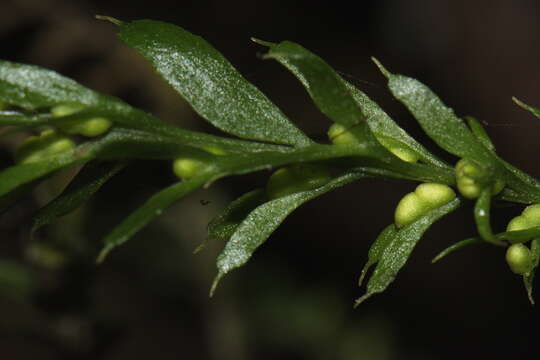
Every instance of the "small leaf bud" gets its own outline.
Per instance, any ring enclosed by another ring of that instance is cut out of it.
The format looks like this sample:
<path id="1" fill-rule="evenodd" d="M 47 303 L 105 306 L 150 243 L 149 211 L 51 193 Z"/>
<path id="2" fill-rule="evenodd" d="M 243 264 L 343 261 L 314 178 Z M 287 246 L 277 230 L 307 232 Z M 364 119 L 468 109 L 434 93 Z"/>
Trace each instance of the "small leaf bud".
<path id="1" fill-rule="evenodd" d="M 423 183 L 418 186 L 415 191 L 407 194 L 401 199 L 396 208 L 394 216 L 396 226 L 400 228 L 408 225 L 417 220 L 428 213 L 428 212 L 452 201 L 456 196 L 455 192 L 448 186 L 443 184 L 429 183 Z"/>
<path id="2" fill-rule="evenodd" d="M 209 166 L 209 162 L 202 159 L 193 158 L 185 157 L 181 157 L 174 160 L 173 165 L 173 171 L 177 177 L 184 179 L 188 179 L 193 177 L 199 174 L 203 171 Z"/>
<path id="3" fill-rule="evenodd" d="M 346 129 L 342 124 L 334 123 L 329 129 L 327 134 L 332 143 L 336 145 L 340 145 L 355 144 L 359 141 L 353 136 L 351 132 Z"/>
<path id="4" fill-rule="evenodd" d="M 57 133 L 50 129 L 44 131 L 38 136 L 31 136 L 25 139 L 17 148 L 15 154 L 15 161 L 18 163 L 30 163 L 43 160 L 47 158 L 72 149 L 75 147 L 75 143 L 68 137 Z"/>
<path id="5" fill-rule="evenodd" d="M 532 270 L 533 265 L 532 260 L 532 255 L 530 249 L 526 246 L 520 243 L 518 244 L 514 244 L 508 247 L 505 258 L 512 272 L 520 275 L 524 275 L 528 273 Z"/>
<path id="6" fill-rule="evenodd" d="M 79 122 L 60 124 L 58 126 L 64 133 L 82 135 L 88 137 L 93 137 L 101 135 L 107 132 L 112 125 L 111 121 L 102 117 L 90 117 L 92 118 L 81 119 Z M 59 117 L 72 115 L 83 110 L 84 106 L 77 104 L 65 104 L 61 105 L 57 105 L 51 109 L 51 114 L 55 117 Z"/>
<path id="7" fill-rule="evenodd" d="M 484 187 L 481 181 L 486 181 L 482 178 L 485 177 L 485 170 L 480 165 L 473 161 L 468 159 L 462 159 L 457 162 L 455 168 L 457 188 L 463 196 L 469 199 L 475 199 L 479 197 Z M 496 179 L 491 186 L 491 191 L 492 195 L 496 195 L 504 188 L 505 184 L 502 179 Z"/>

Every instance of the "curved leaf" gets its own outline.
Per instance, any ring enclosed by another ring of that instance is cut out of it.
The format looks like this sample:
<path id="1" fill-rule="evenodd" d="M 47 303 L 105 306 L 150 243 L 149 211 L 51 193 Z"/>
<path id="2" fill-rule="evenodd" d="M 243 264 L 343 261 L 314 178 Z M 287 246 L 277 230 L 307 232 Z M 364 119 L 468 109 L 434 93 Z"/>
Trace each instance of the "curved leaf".
<path id="1" fill-rule="evenodd" d="M 108 235 L 104 238 L 104 246 L 97 259 L 97 263 L 102 263 L 110 251 L 128 241 L 132 236 L 156 217 L 162 214 L 163 211 L 185 196 L 203 186 L 208 180 L 208 175 L 202 175 L 190 179 L 179 182 L 162 190 L 146 201 L 144 205 L 140 207 L 123 221 Z"/>
<path id="2" fill-rule="evenodd" d="M 347 173 L 314 190 L 305 191 L 296 193 L 269 201 L 257 207 L 243 220 L 234 233 L 217 259 L 217 263 L 218 273 L 214 281 L 209 295 L 212 296 L 219 282 L 224 275 L 235 269 L 244 265 L 251 257 L 258 247 L 264 243 L 271 234 L 284 220 L 287 216 L 304 203 L 325 193 L 366 176 L 364 173 Z"/>
<path id="3" fill-rule="evenodd" d="M 313 142 L 293 125 L 273 103 L 253 85 L 245 80 L 223 56 L 202 38 L 194 35 L 175 25 L 149 20 L 141 20 L 120 25 L 120 39 L 147 59 L 161 76 L 190 103 L 194 110 L 216 127 L 231 134 L 244 138 L 298 146 L 304 146 Z"/>
<path id="4" fill-rule="evenodd" d="M 377 103 L 370 99 L 368 96 L 348 82 L 344 81 L 347 87 L 351 93 L 354 99 L 364 114 L 367 122 L 373 133 L 377 136 L 382 136 L 389 137 L 400 144 L 404 147 L 409 149 L 418 155 L 420 159 L 426 163 L 442 167 L 447 167 L 447 165 L 428 151 L 424 146 L 419 143 L 400 127 L 389 117 L 387 113 L 382 110 Z"/>
<path id="5" fill-rule="evenodd" d="M 432 259 L 432 263 L 435 263 L 439 261 L 448 255 L 458 250 L 471 245 L 485 243 L 484 241 L 476 237 L 472 237 L 474 238 L 469 238 L 458 242 L 450 246 L 442 251 L 436 256 Z"/>
<path id="6" fill-rule="evenodd" d="M 265 58 L 275 59 L 283 65 L 300 80 L 321 112 L 333 121 L 346 127 L 360 142 L 374 151 L 378 150 L 384 154 L 385 150 L 378 142 L 372 133 L 367 123 L 364 115 L 340 76 L 322 59 L 296 43 L 285 41 L 271 47 Z"/>
<path id="7" fill-rule="evenodd" d="M 375 269 L 368 282 L 366 294 L 355 301 L 355 307 L 359 305 L 374 294 L 383 292 L 393 281 L 399 271 L 405 264 L 417 243 L 423 235 L 433 223 L 449 213 L 459 207 L 461 200 L 457 198 L 438 208 L 433 210 L 418 220 L 404 227 L 398 231 L 384 250 Z"/>
<path id="8" fill-rule="evenodd" d="M 61 194 L 39 210 L 33 217 L 31 231 L 32 234 L 41 227 L 50 223 L 56 219 L 73 211 L 82 205 L 101 188 L 101 186 L 125 167 L 125 163 L 91 163 L 84 166 Z"/>
<path id="9" fill-rule="evenodd" d="M 82 105 L 91 114 L 105 117 L 117 124 L 129 128 L 138 129 L 165 136 L 173 137 L 186 145 L 202 148 L 209 146 L 216 146 L 232 153 L 237 152 L 270 150 L 275 151 L 288 151 L 285 147 L 273 145 L 248 142 L 235 139 L 229 139 L 182 129 L 164 122 L 151 115 L 130 106 L 116 98 L 98 93 L 83 86 L 74 81 L 55 72 L 37 66 L 21 64 L 5 61 L 0 61 L 0 101 L 29 110 L 40 110 L 49 111 L 51 107 L 64 104 L 75 104 Z M 40 121 L 44 124 L 52 123 L 62 120 L 49 118 L 45 114 L 39 115 L 17 116 L 9 110 L 6 115 L 11 115 L 11 118 L 4 118 L 5 125 L 35 125 Z M 38 116 L 42 116 L 45 118 L 40 120 Z M 20 124 L 14 124 L 17 120 Z"/>
<path id="10" fill-rule="evenodd" d="M 495 147 L 489 136 L 484 128 L 478 120 L 468 115 L 465 119 L 471 131 L 476 138 L 484 147 L 492 152 L 495 152 Z"/>
<path id="11" fill-rule="evenodd" d="M 474 212 L 474 216 L 478 232 L 481 238 L 486 241 L 496 245 L 503 245 L 505 244 L 496 239 L 492 231 L 490 219 L 491 198 L 492 196 L 491 191 L 491 185 L 482 190 L 478 198 L 475 203 Z"/>
<path id="12" fill-rule="evenodd" d="M 360 287 L 366 274 L 370 267 L 376 264 L 380 259 L 385 249 L 396 235 L 398 230 L 395 224 L 391 224 L 384 229 L 379 235 L 370 248 L 368 252 L 368 260 L 362 269 L 358 284 Z"/>
<path id="13" fill-rule="evenodd" d="M 259 188 L 244 194 L 229 204 L 222 212 L 212 219 L 208 225 L 208 234 L 209 238 L 214 239 L 228 240 L 233 235 L 235 231 L 241 223 L 252 210 L 263 203 L 268 200 L 265 189 Z"/>
<path id="14" fill-rule="evenodd" d="M 453 110 L 449 108 L 426 86 L 417 80 L 401 75 L 395 75 L 390 73 L 375 59 L 373 59 L 382 72 L 388 79 L 388 87 L 395 98 L 404 104 L 415 118 L 426 133 L 443 149 L 450 153 L 459 157 L 472 159 L 480 162 L 489 164 L 494 162 L 490 152 L 477 140 L 461 119 L 454 114 Z"/>

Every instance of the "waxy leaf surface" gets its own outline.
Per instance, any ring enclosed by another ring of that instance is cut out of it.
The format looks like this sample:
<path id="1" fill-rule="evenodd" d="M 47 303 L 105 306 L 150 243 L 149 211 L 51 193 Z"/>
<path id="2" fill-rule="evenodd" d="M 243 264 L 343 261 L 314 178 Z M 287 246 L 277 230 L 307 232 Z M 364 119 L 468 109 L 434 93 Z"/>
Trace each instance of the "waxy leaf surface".
<path id="1" fill-rule="evenodd" d="M 394 280 L 399 271 L 405 264 L 419 240 L 434 222 L 459 207 L 461 200 L 457 198 L 438 208 L 431 211 L 426 215 L 399 230 L 385 248 L 379 260 L 375 269 L 368 282 L 366 294 L 356 300 L 355 305 L 356 307 L 374 294 L 383 292 Z"/>
<path id="2" fill-rule="evenodd" d="M 222 277 L 231 271 L 245 264 L 251 257 L 258 247 L 262 245 L 272 233 L 285 219 L 288 215 L 304 203 L 334 189 L 338 188 L 346 184 L 366 176 L 362 173 L 348 173 L 333 180 L 317 189 L 306 191 L 296 193 L 272 200 L 261 205 L 254 209 L 243 221 L 236 230 L 217 259 L 218 274 L 215 279 L 211 291 L 211 296 Z"/>
<path id="3" fill-rule="evenodd" d="M 172 24 L 148 20 L 139 20 L 120 26 L 120 39 L 133 48 L 148 60 L 154 68 L 193 108 L 198 114 L 223 131 L 244 138 L 298 146 L 303 146 L 312 142 L 299 129 L 294 126 L 272 102 L 253 85 L 245 80 L 237 70 L 214 48 L 206 40 Z"/>

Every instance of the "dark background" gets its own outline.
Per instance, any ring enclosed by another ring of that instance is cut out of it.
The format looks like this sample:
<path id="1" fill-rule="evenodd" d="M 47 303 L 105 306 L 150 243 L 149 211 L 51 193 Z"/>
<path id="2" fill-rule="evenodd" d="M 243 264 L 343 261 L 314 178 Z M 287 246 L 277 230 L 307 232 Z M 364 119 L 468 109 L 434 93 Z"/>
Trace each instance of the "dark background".
<path id="1" fill-rule="evenodd" d="M 363 293 L 355 284 L 371 242 L 392 219 L 394 205 L 416 184 L 392 181 L 361 181 L 305 205 L 285 221 L 247 266 L 226 277 L 212 300 L 206 296 L 214 274 L 214 258 L 223 245 L 213 241 L 202 254 L 192 255 L 192 251 L 205 237 L 205 224 L 232 199 L 265 183 L 268 172 L 227 179 L 182 201 L 97 267 L 92 263 L 103 235 L 150 195 L 174 181 L 168 162 L 139 162 L 109 182 L 90 204 L 40 233 L 36 242 L 29 242 L 26 223 L 35 209 L 56 194 L 69 176 L 56 177 L 1 218 L 1 255 L 29 265 L 38 278 L 30 296 L 16 297 L 0 294 L 0 356 L 4 359 L 311 359 L 445 359 L 466 358 L 517 359 L 536 358 L 538 310 L 528 303 L 520 278 L 508 271 L 502 248 L 473 247 L 431 266 L 430 259 L 445 246 L 474 234 L 471 206 L 466 206 L 431 228 L 417 248 L 411 260 L 385 294 L 375 296 L 354 311 L 352 301 Z M 425 144 L 432 145 L 403 108 L 387 92 L 384 80 L 369 59 L 375 55 L 390 71 L 407 74 L 427 84 L 460 115 L 473 115 L 485 122 L 502 158 L 538 177 L 537 151 L 538 120 L 512 103 L 511 95 L 539 107 L 540 1 L 442 1 L 434 0 L 342 2 L 135 1 L 0 0 L 0 58 L 52 68 L 90 87 L 120 97 L 182 127 L 218 133 L 191 112 L 188 106 L 169 89 L 139 56 L 116 40 L 114 25 L 93 19 L 96 13 L 126 20 L 146 18 L 171 22 L 207 39 L 311 136 L 323 141 L 329 123 L 314 107 L 299 83 L 275 62 L 259 59 L 263 49 L 249 40 L 251 36 L 270 41 L 293 40 L 316 53 L 382 105 L 397 122 Z M 500 205 L 494 209 L 494 227 L 500 232 L 521 207 Z M 8 166 L 16 139 L 1 139 L 3 166 Z"/>

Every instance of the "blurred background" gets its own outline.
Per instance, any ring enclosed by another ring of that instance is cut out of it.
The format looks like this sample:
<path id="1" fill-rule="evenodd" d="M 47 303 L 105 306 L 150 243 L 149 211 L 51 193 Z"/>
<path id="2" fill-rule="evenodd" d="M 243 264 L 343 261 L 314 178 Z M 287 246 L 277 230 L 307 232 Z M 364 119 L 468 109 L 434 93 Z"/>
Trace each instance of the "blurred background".
<path id="1" fill-rule="evenodd" d="M 472 208 L 468 205 L 432 227 L 416 248 L 412 258 L 389 289 L 353 310 L 353 300 L 364 292 L 355 285 L 371 242 L 392 219 L 394 208 L 401 196 L 415 187 L 415 183 L 367 180 L 353 184 L 303 206 L 287 219 L 246 266 L 227 277 L 211 300 L 207 295 L 215 270 L 214 260 L 224 243 L 211 241 L 201 254 L 191 253 L 206 237 L 206 224 L 226 204 L 243 193 L 265 184 L 267 172 L 225 179 L 179 203 L 98 266 L 93 263 L 102 237 L 144 200 L 175 180 L 168 162 L 141 162 L 129 167 L 106 184 L 91 203 L 40 232 L 36 241 L 28 241 L 28 222 L 33 212 L 60 191 L 72 173 L 57 175 L 0 218 L 2 268 L 0 274 L 0 353 L 2 359 L 243 359 L 355 360 L 488 358 L 493 359 L 536 359 L 538 310 L 529 304 L 520 278 L 508 271 L 502 248 L 472 247 L 431 266 L 430 259 L 449 244 L 473 235 Z M 411 134 L 448 161 L 456 161 L 438 151 L 400 104 L 391 98 L 370 57 L 375 56 L 392 72 L 407 74 L 429 85 L 459 115 L 473 115 L 484 122 L 502 157 L 535 176 L 540 176 L 537 152 L 540 121 L 511 103 L 511 95 L 538 107 L 540 84 L 540 2 L 531 0 L 503 1 L 376 0 L 351 3 L 302 1 L 142 1 L 1 0 L 0 5 L 0 58 L 52 68 L 94 89 L 114 95 L 182 127 L 220 134 L 200 119 L 150 68 L 140 56 L 116 40 L 114 25 L 93 19 L 96 13 L 126 20 L 148 18 L 174 23 L 208 40 L 312 137 L 323 142 L 329 122 L 316 109 L 299 83 L 277 63 L 259 58 L 264 49 L 248 40 L 253 37 L 270 41 L 293 40 L 316 53 L 383 106 Z M 508 220 L 520 212 L 521 207 L 501 204 L 495 208 L 494 227 L 501 232 Z M 17 139 L 2 139 L 0 154 L 2 168 L 9 166 Z"/>

